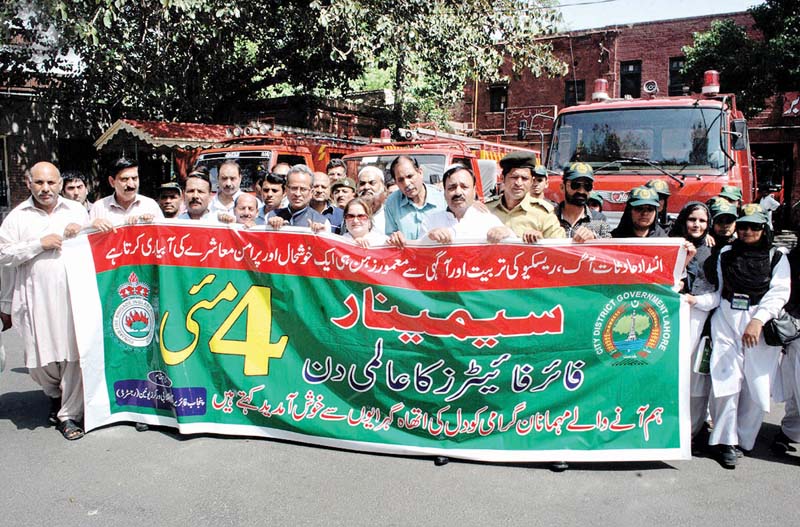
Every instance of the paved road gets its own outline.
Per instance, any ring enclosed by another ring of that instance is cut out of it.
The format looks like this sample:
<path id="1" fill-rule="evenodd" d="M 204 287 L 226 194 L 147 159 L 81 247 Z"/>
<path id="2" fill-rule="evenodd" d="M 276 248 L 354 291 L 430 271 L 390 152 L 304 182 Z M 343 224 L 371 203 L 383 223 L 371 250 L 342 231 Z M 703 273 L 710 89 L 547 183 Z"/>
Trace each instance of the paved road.
<path id="1" fill-rule="evenodd" d="M 438 468 L 428 459 L 361 454 L 278 441 L 201 436 L 176 436 L 166 429 L 137 433 L 131 425 L 117 425 L 94 431 L 78 442 L 66 442 L 46 421 L 48 401 L 23 369 L 19 338 L 13 329 L 3 335 L 10 363 L 0 377 L 0 443 L 4 455 L 0 467 L 0 526 L 113 526 L 346 525 L 571 525 L 588 522 L 598 525 L 683 525 L 722 526 L 793 525 L 798 516 L 800 457 L 776 459 L 765 448 L 783 412 L 781 407 L 774 408 L 752 457 L 745 458 L 735 471 L 725 471 L 712 459 L 665 463 L 578 464 L 562 474 L 551 473 L 545 465 L 494 465 L 454 461 Z"/>

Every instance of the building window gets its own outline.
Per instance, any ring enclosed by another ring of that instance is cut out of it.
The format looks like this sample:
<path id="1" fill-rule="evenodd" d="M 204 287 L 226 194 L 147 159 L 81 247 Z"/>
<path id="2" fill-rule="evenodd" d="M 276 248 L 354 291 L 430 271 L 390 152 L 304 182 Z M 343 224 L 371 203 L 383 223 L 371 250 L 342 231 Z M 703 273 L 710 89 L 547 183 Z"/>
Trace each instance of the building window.
<path id="1" fill-rule="evenodd" d="M 685 57 L 673 57 L 669 59 L 669 80 L 668 95 L 673 96 L 677 96 L 682 95 L 685 82 L 682 70 L 685 65 Z"/>
<path id="2" fill-rule="evenodd" d="M 573 106 L 577 104 L 578 102 L 586 100 L 585 95 L 585 80 L 567 80 L 565 83 L 565 97 L 564 101 L 565 107 Z"/>
<path id="3" fill-rule="evenodd" d="M 504 112 L 507 106 L 508 98 L 508 89 L 507 85 L 494 85 L 489 87 L 490 99 L 490 112 Z"/>
<path id="4" fill-rule="evenodd" d="M 0 136 L 0 208 L 9 208 L 8 182 L 8 165 L 7 144 L 5 136 Z"/>
<path id="5" fill-rule="evenodd" d="M 632 61 L 628 62 L 622 62 L 620 69 L 620 97 L 630 96 L 634 98 L 639 98 L 641 94 L 641 61 Z"/>

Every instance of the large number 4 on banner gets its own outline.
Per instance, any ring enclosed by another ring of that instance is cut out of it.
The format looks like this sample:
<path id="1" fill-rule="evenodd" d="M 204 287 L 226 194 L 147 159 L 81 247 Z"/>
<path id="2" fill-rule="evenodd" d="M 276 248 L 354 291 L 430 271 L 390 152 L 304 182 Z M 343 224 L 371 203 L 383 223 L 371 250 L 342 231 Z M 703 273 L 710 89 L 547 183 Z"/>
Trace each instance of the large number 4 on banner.
<path id="1" fill-rule="evenodd" d="M 254 285 L 250 287 L 221 325 L 209 340 L 209 348 L 212 353 L 234 355 L 242 355 L 244 359 L 244 374 L 249 376 L 260 375 L 269 375 L 269 358 L 280 359 L 283 354 L 289 338 L 285 335 L 281 336 L 277 343 L 270 343 L 272 314 L 271 309 L 271 290 L 267 287 Z M 235 340 L 227 340 L 223 338 L 246 309 L 246 337 L 245 341 Z"/>

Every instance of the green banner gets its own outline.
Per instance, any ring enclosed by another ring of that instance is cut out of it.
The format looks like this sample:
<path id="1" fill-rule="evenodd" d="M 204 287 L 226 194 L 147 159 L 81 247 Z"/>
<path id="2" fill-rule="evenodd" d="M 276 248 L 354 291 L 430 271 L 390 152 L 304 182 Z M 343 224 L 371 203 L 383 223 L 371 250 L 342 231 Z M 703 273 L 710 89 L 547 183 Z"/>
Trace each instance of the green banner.
<path id="1" fill-rule="evenodd" d="M 359 249 L 335 237 L 293 233 L 171 226 L 129 227 L 69 243 L 64 254 L 71 259 L 70 280 L 85 379 L 87 429 L 126 419 L 175 427 L 185 433 L 207 432 L 282 438 L 368 451 L 437 455 L 499 461 L 688 459 L 688 359 L 680 353 L 681 301 L 673 290 L 675 266 L 682 254 L 678 243 L 533 246 L 511 245 Z"/>

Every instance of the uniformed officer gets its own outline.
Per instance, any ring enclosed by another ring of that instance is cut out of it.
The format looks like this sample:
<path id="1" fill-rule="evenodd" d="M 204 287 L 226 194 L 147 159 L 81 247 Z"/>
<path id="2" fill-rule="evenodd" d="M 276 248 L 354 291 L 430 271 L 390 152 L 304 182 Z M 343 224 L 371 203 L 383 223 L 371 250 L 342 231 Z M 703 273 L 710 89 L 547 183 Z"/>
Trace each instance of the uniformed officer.
<path id="1" fill-rule="evenodd" d="M 518 151 L 506 155 L 500 162 L 502 170 L 504 186 L 502 198 L 490 206 L 490 210 L 501 219 L 504 224 L 527 243 L 533 243 L 543 238 L 565 238 L 565 233 L 553 211 L 552 205 L 529 195 L 533 183 L 534 171 L 537 165 L 536 158 L 533 153 Z"/>
<path id="2" fill-rule="evenodd" d="M 565 168 L 561 188 L 565 199 L 557 205 L 555 212 L 567 236 L 578 242 L 586 241 L 598 238 L 609 238 L 611 229 L 605 220 L 605 216 L 589 208 L 588 200 L 593 188 L 594 181 L 593 170 L 590 165 L 576 161 Z"/>

